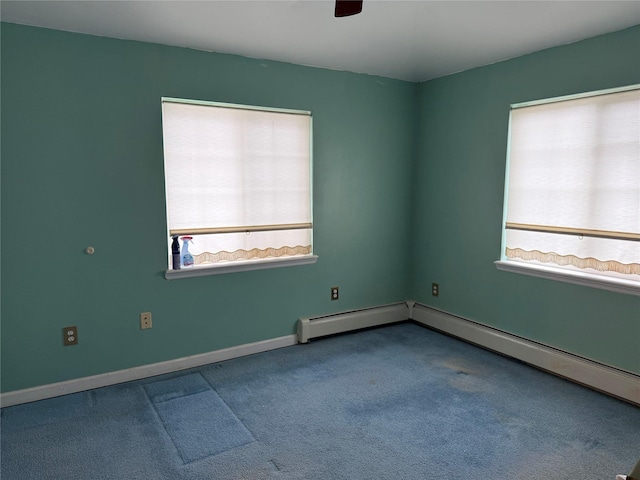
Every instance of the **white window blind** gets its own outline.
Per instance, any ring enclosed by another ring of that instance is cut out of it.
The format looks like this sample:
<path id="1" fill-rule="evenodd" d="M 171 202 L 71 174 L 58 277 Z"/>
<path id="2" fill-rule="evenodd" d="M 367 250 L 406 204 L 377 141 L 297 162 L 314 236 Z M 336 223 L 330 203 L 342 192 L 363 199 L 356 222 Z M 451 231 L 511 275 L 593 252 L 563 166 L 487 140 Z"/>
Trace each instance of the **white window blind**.
<path id="1" fill-rule="evenodd" d="M 512 106 L 511 114 L 503 248 L 503 259 L 630 280 L 640 282 L 640 85 L 591 95 Z"/>
<path id="2" fill-rule="evenodd" d="M 286 256 L 307 255 L 312 253 L 311 158 L 311 116 L 309 112 L 271 109 L 163 98 L 162 107 L 168 227 L 170 235 L 193 236 L 190 252 L 194 255 L 196 265 L 215 264 L 233 261 L 254 260 Z"/>

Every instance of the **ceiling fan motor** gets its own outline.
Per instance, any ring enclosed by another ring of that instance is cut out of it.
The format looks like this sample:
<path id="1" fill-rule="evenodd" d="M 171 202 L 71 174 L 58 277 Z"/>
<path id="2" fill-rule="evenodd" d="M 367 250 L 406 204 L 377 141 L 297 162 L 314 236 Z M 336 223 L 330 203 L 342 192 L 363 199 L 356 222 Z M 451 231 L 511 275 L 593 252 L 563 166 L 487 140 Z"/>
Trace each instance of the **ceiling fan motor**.
<path id="1" fill-rule="evenodd" d="M 354 15 L 362 12 L 363 0 L 336 0 L 335 7 L 335 17 L 344 17 Z"/>

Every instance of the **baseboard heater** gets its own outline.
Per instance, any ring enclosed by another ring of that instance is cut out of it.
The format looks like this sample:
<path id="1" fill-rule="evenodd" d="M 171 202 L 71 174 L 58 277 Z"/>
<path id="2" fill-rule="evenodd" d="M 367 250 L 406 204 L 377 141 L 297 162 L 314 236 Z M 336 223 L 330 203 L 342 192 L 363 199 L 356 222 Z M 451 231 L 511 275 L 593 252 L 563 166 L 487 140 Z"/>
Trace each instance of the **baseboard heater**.
<path id="1" fill-rule="evenodd" d="M 313 338 L 410 320 L 418 324 L 450 335 L 504 355 L 520 360 L 533 366 L 640 406 L 640 376 L 589 360 L 476 322 L 411 301 L 322 316 L 298 319 L 298 335 L 290 335 L 237 346 L 201 354 L 133 368 L 0 394 L 0 406 L 5 407 L 106 386 L 199 366 L 306 342 Z"/>
<path id="2" fill-rule="evenodd" d="M 521 361 L 542 370 L 635 404 L 640 406 L 640 376 L 560 350 L 445 312 L 416 303 L 412 309 L 411 319 L 415 322 L 432 329 L 437 330 L 481 347 Z"/>
<path id="3" fill-rule="evenodd" d="M 298 341 L 301 343 L 307 343 L 310 339 L 329 335 L 405 321 L 411 319 L 411 310 L 413 306 L 413 302 L 405 302 L 384 306 L 317 317 L 301 318 L 298 322 Z"/>
<path id="4" fill-rule="evenodd" d="M 640 406 L 640 376 L 550 347 L 476 322 L 411 301 L 402 303 L 310 318 L 303 318 L 298 321 L 298 343 L 306 343 L 313 338 L 410 320 L 420 325 L 439 331 L 481 347 L 518 360 L 540 369 Z"/>

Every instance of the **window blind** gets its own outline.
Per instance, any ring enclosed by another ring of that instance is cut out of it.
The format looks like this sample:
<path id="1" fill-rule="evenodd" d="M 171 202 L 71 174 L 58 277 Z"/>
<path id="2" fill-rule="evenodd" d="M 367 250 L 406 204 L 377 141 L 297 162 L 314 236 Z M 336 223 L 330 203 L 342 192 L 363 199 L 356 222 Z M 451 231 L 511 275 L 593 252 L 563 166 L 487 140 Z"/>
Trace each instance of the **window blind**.
<path id="1" fill-rule="evenodd" d="M 194 237 L 190 250 L 196 257 L 196 263 L 211 263 L 311 253 L 312 229 L 311 188 L 311 116 L 309 112 L 275 110 L 202 102 L 189 102 L 163 98 L 162 108 L 168 227 L 170 235 L 189 235 Z"/>
<path id="2" fill-rule="evenodd" d="M 593 272 L 640 281 L 640 86 L 620 91 L 609 91 L 587 96 L 513 107 L 511 111 L 504 254 L 506 259 L 545 264 L 561 268 Z"/>

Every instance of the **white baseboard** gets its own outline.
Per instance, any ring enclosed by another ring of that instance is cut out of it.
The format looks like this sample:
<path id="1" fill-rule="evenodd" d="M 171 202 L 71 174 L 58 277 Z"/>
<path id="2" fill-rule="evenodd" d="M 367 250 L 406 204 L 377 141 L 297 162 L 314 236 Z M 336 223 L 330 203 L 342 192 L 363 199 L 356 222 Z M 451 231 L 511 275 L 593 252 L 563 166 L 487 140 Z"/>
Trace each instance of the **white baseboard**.
<path id="1" fill-rule="evenodd" d="M 5 407 L 83 391 L 150 377 L 196 367 L 293 345 L 297 343 L 297 335 L 286 336 L 228 348 L 153 364 L 81 378 L 15 391 L 0 394 L 0 406 Z"/>
<path id="2" fill-rule="evenodd" d="M 140 379 L 209 364 L 243 356 L 307 342 L 311 338 L 364 328 L 412 320 L 417 323 L 443 332 L 488 349 L 519 360 L 549 372 L 633 403 L 640 405 L 640 376 L 580 357 L 441 311 L 410 301 L 402 303 L 319 317 L 300 319 L 298 323 L 298 335 L 290 335 L 154 364 L 15 391 L 0 394 L 0 406 L 5 407 Z"/>
<path id="3" fill-rule="evenodd" d="M 410 309 L 408 303 L 401 303 L 384 306 L 317 317 L 303 318 L 299 319 L 298 324 L 298 338 L 300 343 L 306 343 L 312 338 L 318 337 L 389 324 L 408 320 L 410 317 Z"/>
<path id="4" fill-rule="evenodd" d="M 549 372 L 633 403 L 640 405 L 640 376 L 636 375 L 521 338 L 493 328 L 418 304 L 413 307 L 412 318 L 415 322 L 451 335 L 488 349 L 522 361 Z"/>

